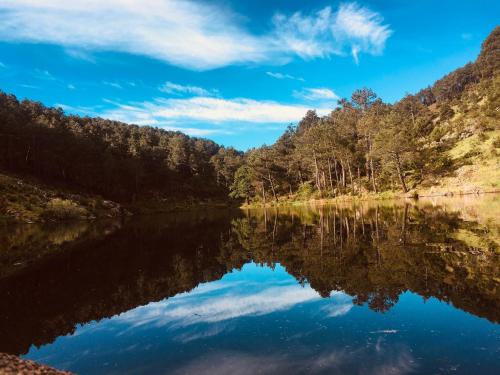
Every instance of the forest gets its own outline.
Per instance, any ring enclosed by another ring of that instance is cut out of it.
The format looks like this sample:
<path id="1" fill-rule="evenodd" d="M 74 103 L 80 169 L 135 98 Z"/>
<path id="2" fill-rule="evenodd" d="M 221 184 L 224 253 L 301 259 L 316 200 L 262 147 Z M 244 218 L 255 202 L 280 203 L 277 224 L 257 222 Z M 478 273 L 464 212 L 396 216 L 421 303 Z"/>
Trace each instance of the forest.
<path id="1" fill-rule="evenodd" d="M 458 161 L 449 156 L 449 151 L 465 138 L 479 134 L 483 141 L 491 137 L 488 155 L 496 159 L 500 140 L 498 132 L 500 100 L 500 26 L 485 41 L 476 61 L 454 71 L 418 93 L 406 96 L 396 103 L 385 103 L 369 87 L 356 90 L 350 98 L 341 99 L 329 115 L 322 117 L 310 110 L 298 124 L 291 124 L 275 143 L 243 152 L 210 141 L 152 127 L 131 125 L 105 119 L 67 115 L 59 108 L 48 108 L 40 103 L 27 100 L 20 101 L 14 96 L 0 92 L 0 170 L 6 173 L 34 178 L 44 183 L 67 187 L 77 191 L 96 195 L 125 204 L 132 204 L 140 200 L 205 199 L 263 203 L 294 198 L 319 198 L 397 191 L 405 194 L 453 172 L 476 154 L 470 152 Z"/>

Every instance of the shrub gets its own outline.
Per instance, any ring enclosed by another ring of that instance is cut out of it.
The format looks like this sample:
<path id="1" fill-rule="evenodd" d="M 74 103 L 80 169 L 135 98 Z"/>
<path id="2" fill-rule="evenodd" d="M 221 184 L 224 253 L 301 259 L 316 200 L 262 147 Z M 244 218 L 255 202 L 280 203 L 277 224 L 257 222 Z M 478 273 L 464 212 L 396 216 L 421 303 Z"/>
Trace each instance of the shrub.
<path id="1" fill-rule="evenodd" d="M 446 103 L 442 105 L 440 109 L 440 116 L 441 120 L 446 120 L 450 119 L 454 116 L 455 112 L 454 111 L 449 104 Z"/>
<path id="2" fill-rule="evenodd" d="M 297 194 L 297 198 L 302 199 L 308 199 L 312 197 L 314 193 L 314 189 L 311 182 L 309 181 L 301 184 L 298 189 Z"/>
<path id="3" fill-rule="evenodd" d="M 84 219 L 88 216 L 88 212 L 86 209 L 79 206 L 75 203 L 69 200 L 56 198 L 50 200 L 47 204 L 46 208 L 42 215 L 43 218 L 47 220 L 79 220 Z"/>

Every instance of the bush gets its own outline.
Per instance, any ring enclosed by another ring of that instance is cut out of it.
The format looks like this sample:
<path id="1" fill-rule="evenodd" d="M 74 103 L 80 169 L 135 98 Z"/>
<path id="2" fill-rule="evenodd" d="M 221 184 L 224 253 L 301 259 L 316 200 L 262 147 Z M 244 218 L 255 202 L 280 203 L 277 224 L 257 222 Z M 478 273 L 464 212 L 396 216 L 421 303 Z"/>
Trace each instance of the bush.
<path id="1" fill-rule="evenodd" d="M 454 116 L 455 112 L 454 111 L 449 104 L 446 103 L 442 105 L 440 109 L 440 117 L 442 121 L 450 119 Z"/>
<path id="2" fill-rule="evenodd" d="M 480 132 L 478 136 L 479 140 L 483 142 L 487 141 L 489 139 L 489 135 L 485 132 Z"/>
<path id="3" fill-rule="evenodd" d="M 79 206 L 75 203 L 69 200 L 56 198 L 50 200 L 47 204 L 46 208 L 42 215 L 43 219 L 48 220 L 79 220 L 87 218 L 88 212 L 86 209 Z"/>
<path id="4" fill-rule="evenodd" d="M 309 181 L 301 184 L 298 189 L 297 194 L 297 198 L 302 199 L 310 199 L 313 195 L 315 190 L 314 189 L 311 182 Z"/>

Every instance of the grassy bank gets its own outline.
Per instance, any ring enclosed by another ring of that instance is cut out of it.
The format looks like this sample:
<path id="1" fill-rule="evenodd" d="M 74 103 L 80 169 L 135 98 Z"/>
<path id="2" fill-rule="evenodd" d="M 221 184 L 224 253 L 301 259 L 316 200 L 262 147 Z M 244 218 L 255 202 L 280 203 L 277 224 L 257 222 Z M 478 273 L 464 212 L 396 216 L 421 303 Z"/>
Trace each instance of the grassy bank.
<path id="1" fill-rule="evenodd" d="M 65 189 L 61 187 L 49 186 L 34 179 L 4 174 L 0 173 L 0 223 L 29 223 L 71 221 L 80 221 L 127 216 L 132 214 L 145 215 L 203 209 L 215 209 L 233 207 L 237 207 L 237 202 L 221 199 L 207 199 L 201 200 L 194 197 L 188 198 L 165 198 L 157 196 L 142 198 L 130 204 L 120 204 L 103 198 L 99 196 L 86 194 Z"/>
<path id="2" fill-rule="evenodd" d="M 91 220 L 99 218 L 105 218 L 118 217 L 129 213 L 119 204 L 96 196 L 77 193 L 60 188 L 50 187 L 33 179 L 21 178 L 0 173 L 0 223 L 22 223 L 51 222 L 77 220 Z"/>

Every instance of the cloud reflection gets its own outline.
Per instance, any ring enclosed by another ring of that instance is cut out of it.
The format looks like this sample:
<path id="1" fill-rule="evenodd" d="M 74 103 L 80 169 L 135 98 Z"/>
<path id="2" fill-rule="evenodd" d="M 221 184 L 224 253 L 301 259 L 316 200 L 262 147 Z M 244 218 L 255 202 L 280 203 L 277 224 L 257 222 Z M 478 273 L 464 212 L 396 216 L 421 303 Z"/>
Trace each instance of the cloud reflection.
<path id="1" fill-rule="evenodd" d="M 245 317 L 267 315 L 275 312 L 288 310 L 298 305 L 322 300 L 319 294 L 308 285 L 303 286 L 297 283 L 295 279 L 285 272 L 277 273 L 267 268 L 262 268 L 249 263 L 240 271 L 235 271 L 218 281 L 201 285 L 188 293 L 183 293 L 171 298 L 134 309 L 115 318 L 116 323 L 126 324 L 129 328 L 148 327 L 167 327 L 171 329 L 177 329 L 198 324 L 212 324 Z M 335 317 L 348 313 L 352 307 L 351 298 L 343 293 L 336 292 L 322 309 L 326 313 L 325 317 Z M 207 333 L 197 333 L 201 338 Z"/>

